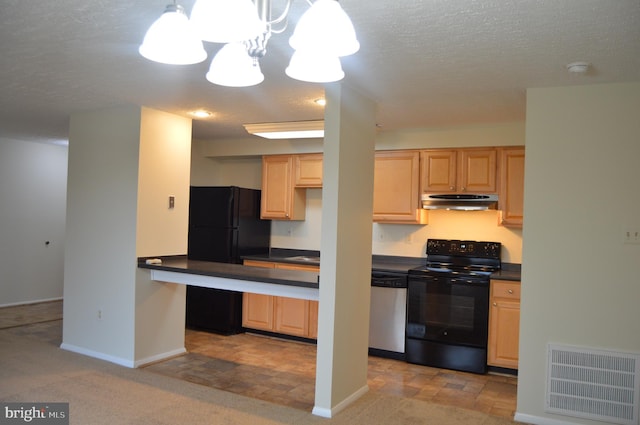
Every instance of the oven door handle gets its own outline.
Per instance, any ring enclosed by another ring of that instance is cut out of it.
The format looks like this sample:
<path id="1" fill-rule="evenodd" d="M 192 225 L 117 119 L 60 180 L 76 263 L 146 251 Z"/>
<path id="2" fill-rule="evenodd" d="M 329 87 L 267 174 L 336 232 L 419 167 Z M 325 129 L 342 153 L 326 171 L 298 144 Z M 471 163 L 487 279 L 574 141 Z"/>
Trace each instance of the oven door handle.
<path id="1" fill-rule="evenodd" d="M 459 283 L 471 284 L 475 282 L 473 280 L 456 278 L 452 278 L 450 281 L 452 284 Z"/>
<path id="2" fill-rule="evenodd" d="M 371 286 L 378 287 L 404 288 L 408 287 L 407 286 L 407 280 L 406 276 L 401 277 L 399 276 L 371 276 Z"/>
<path id="3" fill-rule="evenodd" d="M 473 285 L 479 287 L 484 287 L 488 286 L 489 282 L 487 281 L 482 280 L 466 279 L 456 278 L 452 278 L 450 281 L 451 284 L 458 284 Z"/>

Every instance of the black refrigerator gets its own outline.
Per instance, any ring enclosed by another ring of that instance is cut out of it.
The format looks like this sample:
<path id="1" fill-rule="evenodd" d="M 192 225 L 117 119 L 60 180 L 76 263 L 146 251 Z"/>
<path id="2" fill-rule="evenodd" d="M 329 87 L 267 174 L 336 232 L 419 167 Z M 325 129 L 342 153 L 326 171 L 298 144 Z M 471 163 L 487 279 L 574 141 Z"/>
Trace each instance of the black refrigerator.
<path id="1" fill-rule="evenodd" d="M 189 208 L 188 259 L 229 263 L 242 263 L 242 256 L 269 254 L 271 221 L 260 219 L 260 207 L 261 191 L 233 186 L 217 187 L 191 186 Z M 191 286 L 187 286 L 186 303 L 186 327 L 228 335 L 242 332 L 242 293 L 237 292 Z"/>

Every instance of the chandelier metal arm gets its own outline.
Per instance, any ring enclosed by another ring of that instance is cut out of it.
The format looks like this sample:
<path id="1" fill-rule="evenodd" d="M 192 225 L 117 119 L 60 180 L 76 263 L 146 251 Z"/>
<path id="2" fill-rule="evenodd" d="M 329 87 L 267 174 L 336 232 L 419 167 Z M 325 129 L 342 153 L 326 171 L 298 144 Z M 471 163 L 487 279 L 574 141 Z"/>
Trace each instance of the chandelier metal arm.
<path id="1" fill-rule="evenodd" d="M 268 22 L 271 25 L 280 23 L 286 19 L 288 15 L 292 1 L 293 0 L 287 0 L 286 6 L 285 9 L 278 18 L 275 19 Z M 261 0 L 256 0 L 259 1 L 263 1 Z M 266 0 L 269 1 L 271 0 Z"/>

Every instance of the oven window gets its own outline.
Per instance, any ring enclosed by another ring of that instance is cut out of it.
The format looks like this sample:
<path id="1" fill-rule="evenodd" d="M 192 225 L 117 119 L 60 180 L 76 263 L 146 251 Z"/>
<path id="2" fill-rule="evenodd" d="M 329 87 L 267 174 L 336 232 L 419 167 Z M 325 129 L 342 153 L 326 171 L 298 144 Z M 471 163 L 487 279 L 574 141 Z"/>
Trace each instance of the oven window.
<path id="1" fill-rule="evenodd" d="M 436 328 L 444 327 L 462 329 L 460 330 L 472 331 L 474 326 L 474 309 L 475 305 L 473 297 L 459 295 L 443 294 L 435 293 L 425 299 L 424 320 L 427 327 Z"/>
<path id="2" fill-rule="evenodd" d="M 407 297 L 408 301 L 407 320 L 407 336 L 421 339 L 479 346 L 486 346 L 488 330 L 488 304 L 489 290 L 488 285 L 451 284 L 444 279 L 410 279 Z"/>

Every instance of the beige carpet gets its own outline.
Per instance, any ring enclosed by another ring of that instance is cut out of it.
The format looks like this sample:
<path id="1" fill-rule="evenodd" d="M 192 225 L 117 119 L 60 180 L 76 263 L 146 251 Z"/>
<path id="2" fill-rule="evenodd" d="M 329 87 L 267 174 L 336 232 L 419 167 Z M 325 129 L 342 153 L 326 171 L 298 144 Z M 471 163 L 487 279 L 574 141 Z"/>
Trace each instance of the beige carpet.
<path id="1" fill-rule="evenodd" d="M 136 369 L 130 369 L 62 350 L 51 344 L 32 337 L 22 335 L 15 329 L 0 330 L 0 399 L 4 402 L 70 402 L 70 424 L 134 424 L 138 425 L 151 424 L 252 424 L 359 424 L 368 425 L 385 424 L 432 424 L 436 425 L 467 424 L 500 425 L 514 423 L 507 420 L 473 411 L 391 396 L 369 393 L 331 419 L 320 418 L 306 411 L 280 406 Z"/>

